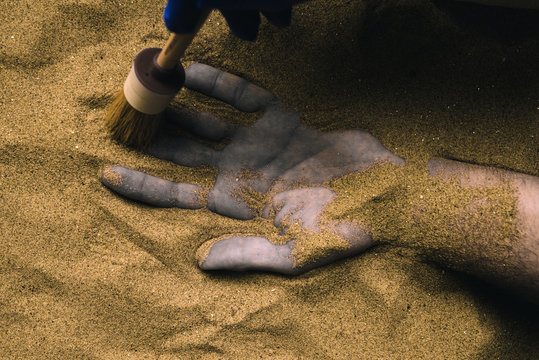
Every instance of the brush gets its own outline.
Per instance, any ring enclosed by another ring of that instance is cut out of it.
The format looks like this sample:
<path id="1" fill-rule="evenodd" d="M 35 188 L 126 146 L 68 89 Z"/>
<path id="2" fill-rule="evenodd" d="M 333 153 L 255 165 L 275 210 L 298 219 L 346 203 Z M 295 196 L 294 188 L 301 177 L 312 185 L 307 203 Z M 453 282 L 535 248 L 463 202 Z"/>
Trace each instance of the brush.
<path id="1" fill-rule="evenodd" d="M 190 34 L 180 34 L 172 33 L 163 49 L 157 48 L 148 48 L 141 51 L 135 58 L 132 67 L 123 87 L 117 94 L 108 108 L 105 117 L 105 125 L 113 138 L 126 145 L 141 148 L 146 147 L 152 143 L 162 123 L 163 113 L 170 102 L 181 89 L 185 80 L 185 73 L 183 67 L 179 61 L 209 14 L 206 10 L 202 15 L 194 32 Z"/>

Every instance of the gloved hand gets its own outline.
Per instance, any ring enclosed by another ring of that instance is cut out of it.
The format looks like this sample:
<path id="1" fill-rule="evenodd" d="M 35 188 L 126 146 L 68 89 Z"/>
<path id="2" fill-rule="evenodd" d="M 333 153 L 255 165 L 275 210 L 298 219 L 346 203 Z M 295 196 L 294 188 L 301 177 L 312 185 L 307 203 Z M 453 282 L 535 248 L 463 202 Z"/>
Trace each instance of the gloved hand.
<path id="1" fill-rule="evenodd" d="M 203 10 L 215 8 L 220 10 L 227 22 L 232 32 L 237 36 L 243 39 L 252 41 L 256 39 L 260 22 L 260 12 L 273 24 L 280 27 L 284 27 L 290 25 L 292 6 L 307 0 L 168 0 L 164 15 L 165 26 L 172 32 L 177 33 L 192 33 L 196 26 Z"/>

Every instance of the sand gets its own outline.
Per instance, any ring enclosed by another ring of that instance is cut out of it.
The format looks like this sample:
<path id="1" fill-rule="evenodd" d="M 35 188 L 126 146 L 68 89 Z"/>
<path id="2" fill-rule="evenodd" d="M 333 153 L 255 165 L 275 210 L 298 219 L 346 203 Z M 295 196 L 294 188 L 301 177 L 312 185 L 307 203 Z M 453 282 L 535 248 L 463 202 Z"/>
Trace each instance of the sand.
<path id="1" fill-rule="evenodd" d="M 120 198 L 99 184 L 98 172 L 103 165 L 119 164 L 173 180 L 211 186 L 216 170 L 181 168 L 124 147 L 110 139 L 102 123 L 106 105 L 125 80 L 133 58 L 143 47 L 162 46 L 168 36 L 161 19 L 164 1 L 120 1 L 116 0 L 54 1 L 4 1 L 0 5 L 2 18 L 0 52 L 0 359 L 241 359 L 535 359 L 539 350 L 539 315 L 537 309 L 483 283 L 423 261 L 407 249 L 389 245 L 376 247 L 364 254 L 293 278 L 263 274 L 207 274 L 197 268 L 195 253 L 203 242 L 228 234 L 257 232 L 257 225 L 223 218 L 206 210 L 157 209 Z M 246 43 L 230 35 L 222 17 L 214 13 L 189 51 L 185 61 L 199 61 L 238 74 L 274 92 L 302 113 L 304 122 L 322 130 L 363 129 L 380 139 L 388 149 L 415 165 L 432 156 L 446 157 L 539 175 L 539 13 L 496 9 L 451 2 L 419 0 L 385 1 L 315 1 L 295 8 L 292 27 L 282 30 L 263 22 L 258 43 Z M 238 124 L 251 121 L 256 117 L 237 114 L 231 108 L 183 91 L 176 102 L 195 109 L 207 109 Z"/>

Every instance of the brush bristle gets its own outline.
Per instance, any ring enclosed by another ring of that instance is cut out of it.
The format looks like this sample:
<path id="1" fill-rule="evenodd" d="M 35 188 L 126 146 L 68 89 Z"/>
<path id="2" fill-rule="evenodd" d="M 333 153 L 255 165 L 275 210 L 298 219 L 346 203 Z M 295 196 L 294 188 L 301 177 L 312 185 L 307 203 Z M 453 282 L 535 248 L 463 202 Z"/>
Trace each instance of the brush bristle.
<path id="1" fill-rule="evenodd" d="M 158 130 L 161 125 L 162 118 L 162 114 L 154 115 L 149 115 L 139 112 L 130 105 L 126 99 L 122 88 L 117 94 L 107 110 L 105 117 L 105 126 L 110 132 L 113 138 L 126 145 L 142 148 L 146 147 L 152 143 Z"/>

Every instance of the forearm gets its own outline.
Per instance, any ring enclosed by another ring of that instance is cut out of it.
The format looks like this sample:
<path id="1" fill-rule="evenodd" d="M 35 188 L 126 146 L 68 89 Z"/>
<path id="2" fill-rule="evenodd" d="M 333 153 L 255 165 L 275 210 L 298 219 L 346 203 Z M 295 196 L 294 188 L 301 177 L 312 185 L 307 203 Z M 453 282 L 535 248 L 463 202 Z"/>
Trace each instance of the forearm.
<path id="1" fill-rule="evenodd" d="M 520 290 L 527 298 L 539 303 L 539 241 L 537 237 L 537 222 L 538 212 L 536 204 L 539 196 L 539 182 L 536 177 L 495 169 L 433 158 L 427 167 L 396 167 L 388 164 L 380 165 L 363 174 L 356 174 L 340 183 L 334 182 L 342 198 L 329 212 L 338 217 L 354 221 L 367 230 L 376 243 L 389 243 L 413 248 L 426 257 L 452 269 L 469 273 L 506 287 Z M 347 183 L 355 186 L 346 188 Z"/>
<path id="2" fill-rule="evenodd" d="M 458 199 L 461 211 L 455 213 L 455 221 L 447 223 L 446 230 L 454 233 L 455 244 L 446 244 L 444 236 L 434 239 L 433 243 L 440 246 L 441 253 L 436 253 L 436 248 L 425 247 L 430 258 L 446 263 L 456 270 L 468 272 L 517 292 L 523 297 L 539 304 L 539 177 L 493 168 L 440 159 L 430 159 L 428 166 L 429 176 L 447 186 L 452 182 L 457 185 L 456 190 L 469 193 L 471 197 Z M 456 254 L 457 258 L 453 262 L 449 255 Z"/>

